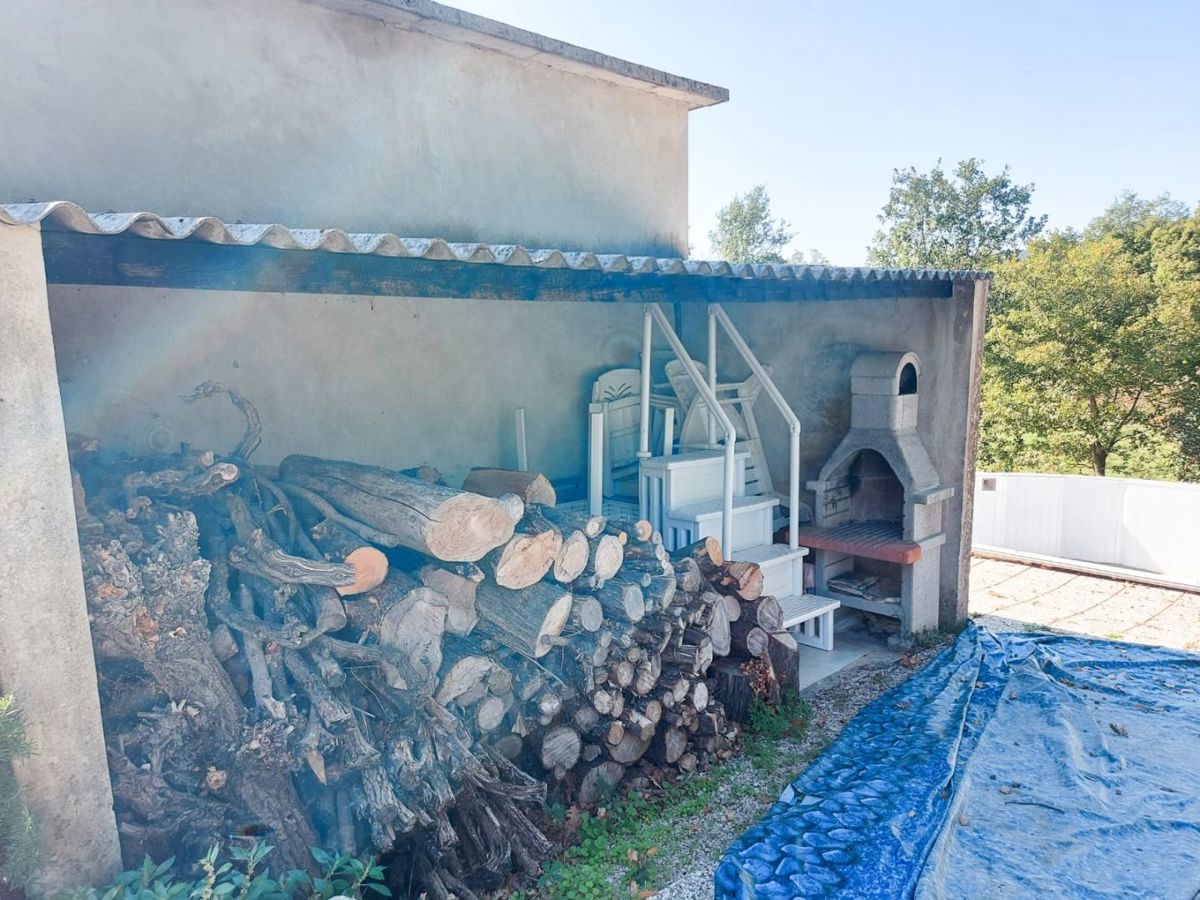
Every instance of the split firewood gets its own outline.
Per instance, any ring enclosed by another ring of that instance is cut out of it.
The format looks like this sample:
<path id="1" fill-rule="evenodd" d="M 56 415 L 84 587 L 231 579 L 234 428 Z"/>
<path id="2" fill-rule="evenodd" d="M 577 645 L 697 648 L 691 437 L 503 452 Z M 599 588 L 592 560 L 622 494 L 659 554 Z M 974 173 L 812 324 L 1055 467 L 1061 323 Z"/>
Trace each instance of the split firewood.
<path id="1" fill-rule="evenodd" d="M 542 579 L 556 562 L 563 543 L 561 534 L 556 530 L 546 530 L 536 534 L 517 533 L 502 546 L 488 553 L 478 564 L 487 576 L 499 586 L 511 589 L 523 589 Z"/>
<path id="2" fill-rule="evenodd" d="M 727 562 L 712 579 L 713 586 L 722 593 L 733 595 L 744 601 L 754 601 L 763 594 L 763 576 L 760 568 L 755 562 Z"/>
<path id="3" fill-rule="evenodd" d="M 485 468 L 472 468 L 463 483 L 462 490 L 490 497 L 499 497 L 505 494 L 515 494 L 526 504 L 536 504 L 552 507 L 556 506 L 556 492 L 547 478 L 539 473 L 505 469 Z"/>
<path id="4" fill-rule="evenodd" d="M 719 541 L 713 537 L 705 537 L 692 544 L 677 551 L 674 555 L 676 559 L 692 559 L 705 577 L 709 577 L 724 565 L 725 559 Z"/>
<path id="5" fill-rule="evenodd" d="M 476 606 L 476 596 L 478 581 L 455 573 L 437 566 L 425 566 L 419 572 L 419 578 L 424 585 L 436 591 L 445 598 L 447 607 L 445 627 L 450 634 L 464 636 L 471 633 L 478 621 L 478 614 Z M 484 577 L 479 573 L 480 580 Z"/>
<path id="6" fill-rule="evenodd" d="M 616 538 L 607 534 L 603 534 L 595 538 L 589 539 L 590 555 L 585 574 L 594 575 L 603 582 L 612 578 L 620 571 L 624 556 L 624 549 Z"/>

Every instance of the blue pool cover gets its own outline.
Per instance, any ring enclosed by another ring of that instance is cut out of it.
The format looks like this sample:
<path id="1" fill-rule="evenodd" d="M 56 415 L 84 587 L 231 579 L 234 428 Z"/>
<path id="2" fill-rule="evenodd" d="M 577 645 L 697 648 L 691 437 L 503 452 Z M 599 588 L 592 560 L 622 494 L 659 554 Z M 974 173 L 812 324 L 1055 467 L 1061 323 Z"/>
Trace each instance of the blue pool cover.
<path id="1" fill-rule="evenodd" d="M 1098 897 L 1195 898 L 1200 890 L 1200 655 L 1137 645 L 1046 634 L 996 633 L 972 625 L 918 674 L 868 705 L 817 760 L 786 789 L 767 814 L 728 850 L 715 874 L 716 898 L 923 898 Z"/>

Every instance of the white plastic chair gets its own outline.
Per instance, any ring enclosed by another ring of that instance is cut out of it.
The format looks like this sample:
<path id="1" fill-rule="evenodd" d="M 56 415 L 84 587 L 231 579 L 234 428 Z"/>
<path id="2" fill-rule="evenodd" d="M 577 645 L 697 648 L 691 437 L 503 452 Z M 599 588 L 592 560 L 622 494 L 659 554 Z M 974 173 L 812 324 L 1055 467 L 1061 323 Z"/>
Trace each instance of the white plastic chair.
<path id="1" fill-rule="evenodd" d="M 603 413 L 603 496 L 607 498 L 617 497 L 617 484 L 632 479 L 632 492 L 624 495 L 636 497 L 637 491 L 638 457 L 640 430 L 640 371 L 632 368 L 609 370 L 598 377 L 593 387 L 590 410 Z"/>

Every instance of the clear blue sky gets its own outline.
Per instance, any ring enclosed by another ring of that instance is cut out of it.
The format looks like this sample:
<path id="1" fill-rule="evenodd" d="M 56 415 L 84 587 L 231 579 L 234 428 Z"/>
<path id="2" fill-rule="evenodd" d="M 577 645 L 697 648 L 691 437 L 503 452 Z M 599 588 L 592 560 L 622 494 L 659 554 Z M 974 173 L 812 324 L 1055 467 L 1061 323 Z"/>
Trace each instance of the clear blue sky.
<path id="1" fill-rule="evenodd" d="M 895 167 L 930 168 L 940 156 L 948 164 L 970 155 L 985 159 L 990 170 L 1008 163 L 1016 180 L 1036 183 L 1035 212 L 1049 214 L 1051 227 L 1082 226 L 1124 188 L 1149 196 L 1167 192 L 1193 206 L 1200 200 L 1200 2 L 1180 0 L 1046 0 L 996 3 L 941 0 L 861 0 L 717 2 L 713 0 L 447 0 L 451 5 L 636 62 L 723 86 L 732 91 L 729 103 L 690 114 L 690 220 L 693 255 L 705 256 L 715 211 L 732 196 L 760 182 L 767 185 L 776 215 L 790 220 L 798 249 L 817 247 L 838 264 L 861 264 Z"/>

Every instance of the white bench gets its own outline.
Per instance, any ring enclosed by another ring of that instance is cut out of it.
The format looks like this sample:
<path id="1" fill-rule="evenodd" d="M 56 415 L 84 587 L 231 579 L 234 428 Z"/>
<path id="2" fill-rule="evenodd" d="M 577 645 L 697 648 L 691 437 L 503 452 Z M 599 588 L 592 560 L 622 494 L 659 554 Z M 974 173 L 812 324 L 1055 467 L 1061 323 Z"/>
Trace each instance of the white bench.
<path id="1" fill-rule="evenodd" d="M 834 626 L 834 613 L 841 605 L 840 601 L 813 594 L 805 594 L 780 598 L 779 602 L 783 613 L 782 624 L 784 628 L 790 630 L 795 629 L 793 635 L 798 643 L 827 651 L 833 650 Z"/>

